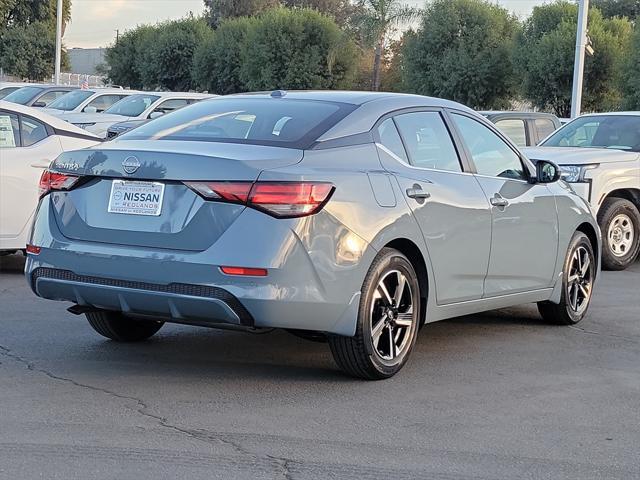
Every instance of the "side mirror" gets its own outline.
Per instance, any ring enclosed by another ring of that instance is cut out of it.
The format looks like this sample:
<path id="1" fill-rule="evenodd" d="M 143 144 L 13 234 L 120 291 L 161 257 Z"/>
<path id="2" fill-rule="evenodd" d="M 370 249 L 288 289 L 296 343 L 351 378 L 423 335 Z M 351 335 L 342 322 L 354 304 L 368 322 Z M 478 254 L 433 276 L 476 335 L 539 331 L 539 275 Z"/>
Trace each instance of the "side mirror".
<path id="1" fill-rule="evenodd" d="M 554 163 L 550 161 L 542 160 L 538 160 L 536 164 L 536 179 L 538 183 L 543 183 L 545 184 L 557 182 L 561 177 L 561 172 L 559 167 Z"/>
<path id="2" fill-rule="evenodd" d="M 164 112 L 160 111 L 154 111 L 150 113 L 149 118 L 149 119 L 153 119 L 158 118 L 164 115 Z"/>
<path id="3" fill-rule="evenodd" d="M 85 113 L 98 113 L 98 111 L 96 107 L 92 106 L 88 106 L 83 109 L 84 114 Z"/>
<path id="4" fill-rule="evenodd" d="M 32 104 L 32 107 L 41 108 L 42 108 L 46 107 L 46 103 L 42 101 L 37 101 Z"/>

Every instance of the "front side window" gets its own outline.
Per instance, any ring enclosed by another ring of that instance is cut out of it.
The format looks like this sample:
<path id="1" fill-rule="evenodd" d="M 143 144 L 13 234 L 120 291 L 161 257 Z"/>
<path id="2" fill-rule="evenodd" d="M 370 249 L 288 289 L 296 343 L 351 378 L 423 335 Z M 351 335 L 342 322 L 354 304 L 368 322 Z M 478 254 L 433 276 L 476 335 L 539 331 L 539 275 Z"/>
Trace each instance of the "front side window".
<path id="1" fill-rule="evenodd" d="M 23 116 L 21 119 L 21 129 L 22 147 L 28 147 L 34 145 L 44 139 L 48 136 L 46 126 L 42 123 L 32 118 Z"/>
<path id="2" fill-rule="evenodd" d="M 66 111 L 71 111 L 78 107 L 82 102 L 94 94 L 94 91 L 82 90 L 73 90 L 53 101 L 48 105 L 49 108 L 61 110 Z"/>
<path id="3" fill-rule="evenodd" d="M 229 98 L 197 103 L 143 125 L 120 137 L 124 140 L 166 140 L 218 142 L 281 146 L 295 148 L 306 148 L 330 128 L 354 109 L 355 105 L 324 101 L 290 99 L 244 98 Z"/>
<path id="4" fill-rule="evenodd" d="M 390 118 L 381 123 L 381 124 L 378 128 L 378 132 L 380 139 L 380 144 L 399 158 L 408 163 L 408 159 L 400 136 L 393 120 Z"/>
<path id="5" fill-rule="evenodd" d="M 458 155 L 448 130 L 439 112 L 417 112 L 399 115 L 394 118 L 406 147 L 411 164 L 417 167 L 456 172 L 462 171 Z"/>
<path id="6" fill-rule="evenodd" d="M 470 153 L 478 174 L 487 176 L 523 180 L 527 179 L 522 163 L 518 155 L 495 133 L 485 125 L 469 117 L 458 114 L 452 114 L 454 121 Z"/>
<path id="7" fill-rule="evenodd" d="M 594 148 L 606 148 L 640 152 L 640 116 L 610 115 L 602 116 L 587 116 L 579 118 L 567 124 L 541 144 L 546 147 L 571 147 Z"/>
<path id="8" fill-rule="evenodd" d="M 61 91 L 56 90 L 47 92 L 37 99 L 37 106 L 47 107 L 51 103 L 57 99 L 62 97 L 68 93 L 68 91 Z"/>
<path id="9" fill-rule="evenodd" d="M 154 109 L 155 112 L 160 112 L 165 114 L 188 105 L 188 99 L 171 99 L 163 102 Z"/>
<path id="10" fill-rule="evenodd" d="M 90 107 L 95 108 L 97 112 L 102 112 L 106 110 L 119 101 L 124 97 L 120 95 L 100 95 L 88 103 L 88 105 L 84 108 Z"/>
<path id="11" fill-rule="evenodd" d="M 156 95 L 136 94 L 127 97 L 116 103 L 103 113 L 120 115 L 130 117 L 137 117 L 144 113 L 151 105 L 157 101 L 160 97 Z"/>
<path id="12" fill-rule="evenodd" d="M 20 136 L 19 123 L 17 115 L 4 112 L 0 112 L 0 149 L 20 147 Z"/>
<path id="13" fill-rule="evenodd" d="M 503 119 L 495 122 L 496 126 L 518 146 L 526 146 L 527 144 L 526 128 L 525 121 L 521 119 Z"/>

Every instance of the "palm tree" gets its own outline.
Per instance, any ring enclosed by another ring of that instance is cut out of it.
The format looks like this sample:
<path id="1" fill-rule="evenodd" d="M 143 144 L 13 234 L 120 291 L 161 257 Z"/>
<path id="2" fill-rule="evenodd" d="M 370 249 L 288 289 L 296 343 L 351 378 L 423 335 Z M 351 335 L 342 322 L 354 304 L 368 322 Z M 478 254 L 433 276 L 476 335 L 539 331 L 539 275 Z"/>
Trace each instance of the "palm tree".
<path id="1" fill-rule="evenodd" d="M 411 7 L 402 3 L 398 0 L 360 0 L 359 5 L 363 13 L 362 24 L 367 35 L 374 43 L 375 47 L 375 51 L 372 82 L 372 89 L 376 92 L 380 87 L 380 76 L 381 64 L 387 39 L 392 30 L 417 18 L 422 13 L 420 9 Z"/>

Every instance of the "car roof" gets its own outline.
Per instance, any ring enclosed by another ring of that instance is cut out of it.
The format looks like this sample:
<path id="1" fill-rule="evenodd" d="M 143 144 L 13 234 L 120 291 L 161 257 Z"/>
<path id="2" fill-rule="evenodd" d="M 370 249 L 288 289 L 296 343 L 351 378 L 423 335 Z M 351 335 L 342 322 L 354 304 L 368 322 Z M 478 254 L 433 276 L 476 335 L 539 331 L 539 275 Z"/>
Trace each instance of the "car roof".
<path id="1" fill-rule="evenodd" d="M 579 116 L 581 117 L 575 117 L 578 118 L 582 117 L 605 116 L 640 116 L 640 111 L 624 111 L 622 112 L 610 112 L 596 113 L 592 113 L 581 115 Z"/>
<path id="2" fill-rule="evenodd" d="M 36 108 L 13 103 L 0 100 L 0 109 L 19 114 L 23 114 L 45 122 L 55 129 L 77 134 L 81 134 L 87 137 L 93 136 L 92 134 L 78 127 L 59 118 L 45 112 L 40 108 Z"/>
<path id="3" fill-rule="evenodd" d="M 551 117 L 555 117 L 557 118 L 555 114 L 544 112 L 518 111 L 514 110 L 488 110 L 486 111 L 479 111 L 477 112 L 485 116 L 492 116 L 503 115 L 508 116 L 528 116 Z"/>
<path id="4" fill-rule="evenodd" d="M 158 96 L 162 98 L 192 98 L 196 99 L 211 98 L 215 97 L 217 95 L 192 92 L 156 92 L 153 91 L 149 92 L 136 92 L 137 94 L 146 95 L 153 95 Z"/>

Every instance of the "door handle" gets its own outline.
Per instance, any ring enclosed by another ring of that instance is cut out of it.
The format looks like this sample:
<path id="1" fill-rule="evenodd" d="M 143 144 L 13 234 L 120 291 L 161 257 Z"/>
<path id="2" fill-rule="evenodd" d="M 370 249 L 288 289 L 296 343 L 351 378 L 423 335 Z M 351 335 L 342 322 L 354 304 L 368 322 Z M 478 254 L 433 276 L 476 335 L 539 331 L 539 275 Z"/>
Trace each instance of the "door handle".
<path id="1" fill-rule="evenodd" d="M 500 194 L 496 193 L 490 200 L 491 205 L 492 205 L 496 207 L 506 207 L 509 205 L 509 201 L 505 198 L 500 195 Z"/>
<path id="2" fill-rule="evenodd" d="M 415 185 L 411 188 L 406 189 L 406 193 L 409 198 L 418 199 L 427 199 L 431 197 L 431 194 L 423 190 L 421 186 L 417 184 L 413 184 Z"/>

